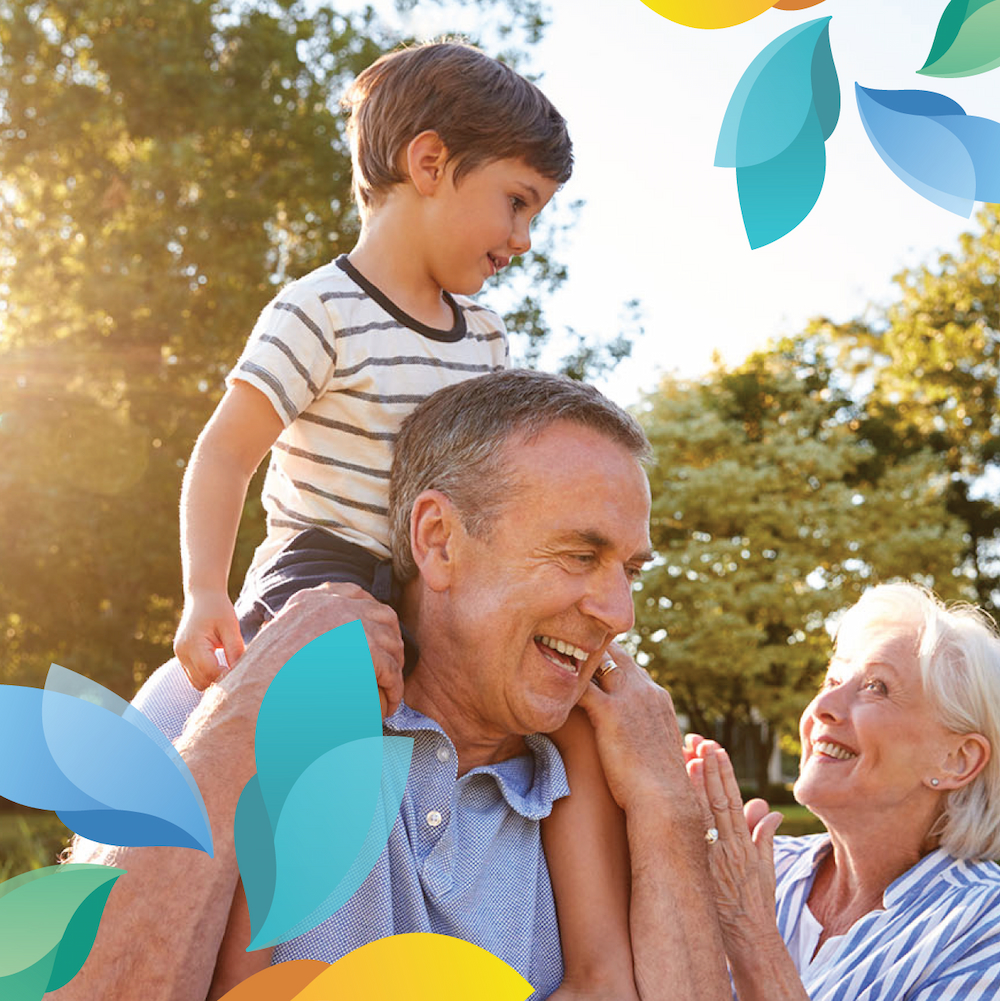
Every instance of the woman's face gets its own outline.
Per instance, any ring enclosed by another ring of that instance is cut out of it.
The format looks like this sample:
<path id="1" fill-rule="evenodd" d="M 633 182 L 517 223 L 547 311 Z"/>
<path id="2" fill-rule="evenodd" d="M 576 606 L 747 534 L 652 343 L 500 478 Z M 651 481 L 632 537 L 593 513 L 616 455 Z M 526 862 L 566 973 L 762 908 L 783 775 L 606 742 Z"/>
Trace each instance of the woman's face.
<path id="1" fill-rule="evenodd" d="M 857 813 L 900 822 L 931 823 L 941 799 L 929 781 L 939 775 L 957 736 L 937 720 L 923 689 L 917 657 L 916 629 L 898 624 L 863 624 L 847 633 L 842 629 L 823 685 L 799 721 L 803 752 L 794 796 L 828 822 Z"/>

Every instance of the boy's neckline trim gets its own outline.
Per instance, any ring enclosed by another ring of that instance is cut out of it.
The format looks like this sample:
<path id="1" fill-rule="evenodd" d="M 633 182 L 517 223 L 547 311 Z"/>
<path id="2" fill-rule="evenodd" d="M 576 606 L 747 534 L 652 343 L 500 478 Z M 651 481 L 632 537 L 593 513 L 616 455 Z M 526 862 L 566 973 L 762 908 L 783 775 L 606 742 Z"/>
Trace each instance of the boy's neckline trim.
<path id="1" fill-rule="evenodd" d="M 393 302 L 388 296 L 361 274 L 349 260 L 346 253 L 335 259 L 335 264 L 376 302 L 400 323 L 425 337 L 442 342 L 457 342 L 464 338 L 467 331 L 466 320 L 464 312 L 447 291 L 442 291 L 442 296 L 452 311 L 454 318 L 454 323 L 450 330 L 442 330 L 425 324 L 408 314 Z"/>

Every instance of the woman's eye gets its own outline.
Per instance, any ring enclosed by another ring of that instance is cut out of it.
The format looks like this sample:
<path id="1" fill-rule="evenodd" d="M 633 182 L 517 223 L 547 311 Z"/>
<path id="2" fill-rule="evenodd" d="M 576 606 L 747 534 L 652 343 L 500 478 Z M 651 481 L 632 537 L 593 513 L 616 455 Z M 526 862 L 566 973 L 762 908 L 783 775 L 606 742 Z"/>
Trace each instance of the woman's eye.
<path id="1" fill-rule="evenodd" d="M 887 694 L 887 687 L 884 682 L 876 678 L 866 679 L 864 684 L 864 688 L 870 691 L 874 691 L 879 694 L 883 695 Z"/>

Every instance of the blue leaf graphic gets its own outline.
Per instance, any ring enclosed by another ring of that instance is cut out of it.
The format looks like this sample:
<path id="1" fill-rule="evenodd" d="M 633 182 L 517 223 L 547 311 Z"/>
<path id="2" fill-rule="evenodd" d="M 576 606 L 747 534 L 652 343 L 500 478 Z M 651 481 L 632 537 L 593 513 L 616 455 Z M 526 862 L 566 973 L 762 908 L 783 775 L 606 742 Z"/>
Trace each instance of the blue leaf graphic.
<path id="1" fill-rule="evenodd" d="M 112 693 L 93 682 L 53 665 L 45 690 L 0 685 L 0 756 L 18 759 L 18 768 L 5 770 L 0 777 L 0 795 L 25 805 L 56 811 L 65 824 L 83 837 L 113 845 L 171 845 L 212 851 L 211 833 L 203 800 L 186 765 L 151 722 Z"/>
<path id="2" fill-rule="evenodd" d="M 884 91 L 869 89 L 856 84 L 856 96 L 860 116 L 871 142 L 884 161 L 903 182 L 935 204 L 966 218 L 970 217 L 975 201 L 1000 201 L 1000 122 L 966 115 L 960 105 L 943 95 L 925 91 Z"/>
<path id="3" fill-rule="evenodd" d="M 253 935 L 251 950 L 292 939 L 324 921 L 352 895 L 368 875 L 383 850 L 401 802 L 412 751 L 412 738 L 383 737 L 378 694 L 370 655 L 360 622 L 351 622 L 319 637 L 290 658 L 269 686 L 258 715 L 255 744 L 258 773 L 246 786 L 238 804 L 234 832 L 238 861 L 247 896 Z M 314 845 L 324 843 L 322 858 L 318 863 Z"/>
<path id="4" fill-rule="evenodd" d="M 808 215 L 820 194 L 825 176 L 825 141 L 832 135 L 840 116 L 839 84 L 829 42 L 829 17 L 809 21 L 781 35 L 762 50 L 747 69 L 733 93 L 720 130 L 715 166 L 735 167 L 742 214 L 750 243 L 754 250 L 786 235 Z"/>

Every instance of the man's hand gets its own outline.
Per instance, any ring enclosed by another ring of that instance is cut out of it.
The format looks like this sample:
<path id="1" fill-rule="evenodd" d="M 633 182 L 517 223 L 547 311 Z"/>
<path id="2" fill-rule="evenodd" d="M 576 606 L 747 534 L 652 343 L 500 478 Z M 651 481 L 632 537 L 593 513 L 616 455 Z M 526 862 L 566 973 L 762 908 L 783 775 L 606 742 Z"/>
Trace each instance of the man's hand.
<path id="1" fill-rule="evenodd" d="M 265 642 L 278 647 L 269 656 L 254 659 L 253 666 L 256 671 L 264 670 L 267 685 L 286 660 L 313 639 L 332 629 L 351 621 L 360 620 L 366 636 L 374 667 L 383 719 L 395 712 L 403 696 L 403 642 L 396 613 L 356 585 L 347 583 L 328 583 L 298 592 L 289 600 L 276 619 L 264 626 L 254 645 Z M 243 671 L 227 677 L 224 687 L 252 683 L 254 679 L 242 677 Z"/>
<path id="2" fill-rule="evenodd" d="M 633 804 L 642 802 L 647 796 L 668 794 L 680 801 L 688 797 L 693 805 L 684 765 L 681 738 L 671 697 L 617 645 L 613 644 L 608 652 L 617 666 L 600 678 L 600 688 L 590 685 L 578 704 L 586 710 L 595 730 L 601 761 L 611 792 L 619 806 L 627 812 Z"/>

